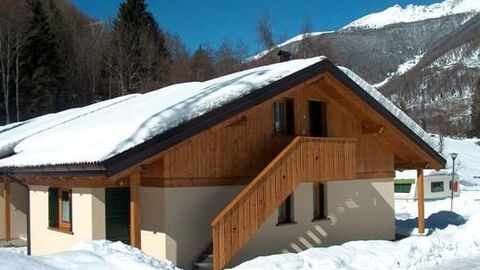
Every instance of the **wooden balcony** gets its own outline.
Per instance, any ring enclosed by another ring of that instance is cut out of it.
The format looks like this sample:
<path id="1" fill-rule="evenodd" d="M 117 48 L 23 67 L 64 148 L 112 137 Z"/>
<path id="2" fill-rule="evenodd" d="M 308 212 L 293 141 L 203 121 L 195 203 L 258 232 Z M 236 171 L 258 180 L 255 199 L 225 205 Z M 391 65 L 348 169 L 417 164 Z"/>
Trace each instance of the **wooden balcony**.
<path id="1" fill-rule="evenodd" d="M 316 182 L 355 179 L 356 175 L 355 160 L 355 139 L 332 138 L 302 137 L 298 136 L 293 140 L 236 196 L 216 217 L 211 223 L 213 242 L 214 270 L 223 268 L 284 200 L 295 190 L 296 186 L 303 182 Z"/>

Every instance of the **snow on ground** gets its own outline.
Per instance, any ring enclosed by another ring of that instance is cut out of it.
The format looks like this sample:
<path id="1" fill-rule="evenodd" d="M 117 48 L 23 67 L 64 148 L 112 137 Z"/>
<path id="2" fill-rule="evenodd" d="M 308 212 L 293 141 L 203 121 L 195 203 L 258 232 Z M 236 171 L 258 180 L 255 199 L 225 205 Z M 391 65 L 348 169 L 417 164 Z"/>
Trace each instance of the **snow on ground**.
<path id="1" fill-rule="evenodd" d="M 293 269 L 399 269 L 447 269 L 443 267 L 448 264 L 456 264 L 464 259 L 480 258 L 480 212 L 468 219 L 465 225 L 457 226 L 450 226 L 443 230 L 436 231 L 429 236 L 413 236 L 396 242 L 376 240 L 368 241 L 352 241 L 339 246 L 334 246 L 327 248 L 314 248 L 295 254 L 285 254 L 260 257 L 244 263 L 234 268 L 235 270 L 250 269 L 288 270 Z M 469 269 L 478 269 L 480 265 L 480 260 L 471 262 L 473 266 Z"/>
<path id="2" fill-rule="evenodd" d="M 330 269 L 334 270 L 347 269 L 432 269 L 467 270 L 480 269 L 480 180 L 472 177 L 480 174 L 480 146 L 476 145 L 478 138 L 466 139 L 445 138 L 444 154 L 455 152 L 459 153 L 457 160 L 460 164 L 458 173 L 462 184 L 460 196 L 454 198 L 454 213 L 450 212 L 450 199 L 425 201 L 426 226 L 432 228 L 441 228 L 434 231 L 428 236 L 412 236 L 396 242 L 379 240 L 371 241 L 352 241 L 339 246 L 335 246 L 324 248 L 314 248 L 295 254 L 291 253 L 260 257 L 244 263 L 232 269 L 237 270 L 247 269 L 252 270 L 267 269 L 271 270 Z M 417 218 L 417 201 L 396 200 L 395 205 L 397 223 L 407 227 L 415 224 L 413 219 Z M 416 177 L 416 171 L 398 173 L 398 177 Z M 464 219 L 468 219 L 464 225 L 456 226 L 446 224 L 462 224 Z M 405 231 L 403 226 L 399 232 Z M 439 142 L 435 139 L 433 143 Z"/>
<path id="3" fill-rule="evenodd" d="M 480 12 L 480 1 L 476 0 L 447 0 L 441 3 L 437 3 L 427 6 L 411 4 L 403 8 L 399 5 L 392 6 L 381 12 L 370 14 L 352 22 L 341 29 L 356 28 L 380 28 L 391 24 L 412 22 L 441 17 L 454 14 L 467 13 L 476 13 Z"/>
<path id="4" fill-rule="evenodd" d="M 384 85 L 394 77 L 400 76 L 404 74 L 418 64 L 418 63 L 423 56 L 423 54 L 421 55 L 416 55 L 414 58 L 407 61 L 403 63 L 398 66 L 397 71 L 388 74 L 384 81 L 371 85 L 377 88 L 378 88 Z"/>
<path id="5" fill-rule="evenodd" d="M 103 240 L 101 241 L 94 241 L 77 244 L 71 251 L 63 252 L 45 256 L 26 256 L 13 252 L 9 249 L 0 249 L 0 269 L 3 270 L 99 270 L 155 270 L 179 270 L 179 268 L 174 267 L 172 263 L 165 261 L 161 261 L 146 255 L 137 249 L 126 245 L 120 242 L 113 242 Z"/>
<path id="6" fill-rule="evenodd" d="M 463 139 L 445 138 L 445 153 L 452 151 L 458 152 L 463 168 L 459 173 L 461 181 L 469 185 L 461 185 L 461 195 L 454 200 L 454 211 L 464 217 L 458 217 L 455 213 L 447 212 L 450 208 L 450 199 L 425 201 L 426 225 L 444 229 L 436 230 L 428 236 L 411 236 L 396 242 L 379 240 L 363 241 L 352 241 L 339 246 L 323 248 L 314 248 L 295 254 L 291 253 L 260 257 L 244 263 L 234 268 L 236 270 L 250 269 L 289 270 L 332 269 L 336 270 L 351 269 L 430 269 L 468 270 L 480 269 L 480 183 L 474 185 L 476 180 L 467 178 L 477 173 L 480 165 L 480 147 L 474 143 L 480 139 Z M 72 251 L 58 253 L 53 255 L 33 257 L 23 255 L 26 249 L 0 249 L 0 269 L 37 270 L 108 270 L 112 269 L 167 270 L 179 270 L 169 262 L 157 260 L 136 249 L 118 242 L 113 243 L 105 240 L 81 243 L 74 247 Z M 403 220 L 407 223 L 414 224 L 411 219 L 417 217 L 417 201 L 398 201 L 395 206 L 397 224 Z M 458 226 L 446 225 L 451 223 L 460 224 L 464 222 L 463 218 L 467 219 L 465 224 Z"/>

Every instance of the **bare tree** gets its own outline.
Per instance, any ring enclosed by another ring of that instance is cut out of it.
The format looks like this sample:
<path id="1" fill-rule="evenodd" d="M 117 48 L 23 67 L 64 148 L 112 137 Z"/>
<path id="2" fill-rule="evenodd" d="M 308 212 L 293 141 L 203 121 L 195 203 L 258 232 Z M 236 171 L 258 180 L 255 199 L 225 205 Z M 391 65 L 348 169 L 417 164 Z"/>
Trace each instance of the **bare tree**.
<path id="1" fill-rule="evenodd" d="M 257 31 L 257 36 L 259 43 L 260 43 L 266 48 L 264 49 L 269 49 L 275 46 L 274 39 L 273 29 L 272 26 L 272 19 L 270 14 L 268 11 L 264 11 L 260 16 L 257 21 L 256 29 Z"/>
<path id="2" fill-rule="evenodd" d="M 306 58 L 311 57 L 314 50 L 314 46 L 311 35 L 313 27 L 311 20 L 309 16 L 305 16 L 303 24 L 301 30 L 302 35 L 302 39 L 300 43 L 299 52 L 298 54 L 302 56 L 300 57 Z"/>
<path id="3" fill-rule="evenodd" d="M 3 26 L 0 32 L 0 72 L 2 89 L 4 94 L 5 121 L 8 125 L 10 122 L 10 110 L 9 106 L 10 102 L 9 98 L 10 96 L 10 74 L 12 66 L 14 60 L 12 57 L 12 50 L 13 46 L 12 41 L 12 30 L 8 22 L 5 26 L 5 22 L 2 22 Z"/>

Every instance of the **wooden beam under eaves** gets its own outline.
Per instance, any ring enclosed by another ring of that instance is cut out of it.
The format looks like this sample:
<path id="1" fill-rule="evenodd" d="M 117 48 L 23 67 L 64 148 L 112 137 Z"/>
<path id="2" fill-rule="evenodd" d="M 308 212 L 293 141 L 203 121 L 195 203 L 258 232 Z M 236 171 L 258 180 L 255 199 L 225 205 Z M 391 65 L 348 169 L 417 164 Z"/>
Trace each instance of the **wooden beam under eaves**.
<path id="1" fill-rule="evenodd" d="M 370 122 L 366 122 L 362 124 L 362 133 L 365 134 L 371 134 L 378 135 L 382 134 L 385 128 L 385 126 L 377 123 Z"/>
<path id="2" fill-rule="evenodd" d="M 407 162 L 403 163 L 395 163 L 395 170 L 409 170 L 416 169 L 420 168 L 425 169 L 430 167 L 430 164 L 427 162 Z"/>

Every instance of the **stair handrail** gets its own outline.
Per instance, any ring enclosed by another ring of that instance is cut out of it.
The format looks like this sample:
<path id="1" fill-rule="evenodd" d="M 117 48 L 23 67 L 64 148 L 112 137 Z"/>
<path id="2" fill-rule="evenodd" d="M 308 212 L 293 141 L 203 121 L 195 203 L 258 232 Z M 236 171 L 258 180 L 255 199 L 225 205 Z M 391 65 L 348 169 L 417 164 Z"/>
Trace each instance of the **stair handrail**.
<path id="1" fill-rule="evenodd" d="M 269 163 L 269 164 L 240 192 L 231 200 L 228 204 L 213 220 L 210 225 L 213 227 L 241 200 L 244 196 L 262 180 L 265 174 L 266 174 L 295 146 L 296 146 L 303 137 L 301 136 L 297 136 Z"/>

